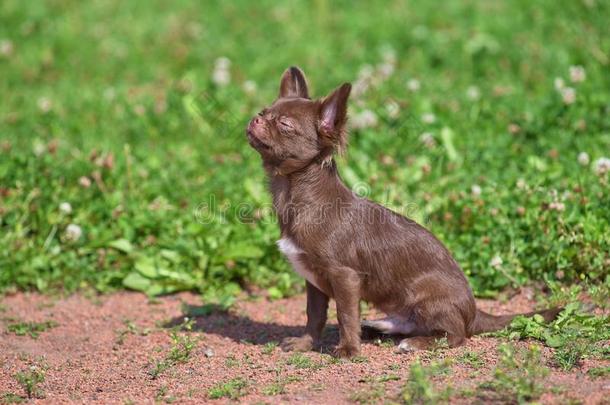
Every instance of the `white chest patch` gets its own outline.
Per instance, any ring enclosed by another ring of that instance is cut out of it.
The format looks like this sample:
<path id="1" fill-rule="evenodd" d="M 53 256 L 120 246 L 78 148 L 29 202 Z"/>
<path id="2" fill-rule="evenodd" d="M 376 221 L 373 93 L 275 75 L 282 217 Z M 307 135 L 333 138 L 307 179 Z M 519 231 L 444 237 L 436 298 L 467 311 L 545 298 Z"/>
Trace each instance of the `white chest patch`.
<path id="1" fill-rule="evenodd" d="M 320 288 L 316 281 L 316 278 L 313 272 L 309 269 L 307 267 L 299 258 L 300 253 L 301 254 L 305 252 L 295 244 L 291 239 L 287 238 L 283 238 L 279 240 L 278 239 L 277 244 L 279 249 L 287 258 L 291 263 L 294 270 L 308 281 L 319 289 Z"/>

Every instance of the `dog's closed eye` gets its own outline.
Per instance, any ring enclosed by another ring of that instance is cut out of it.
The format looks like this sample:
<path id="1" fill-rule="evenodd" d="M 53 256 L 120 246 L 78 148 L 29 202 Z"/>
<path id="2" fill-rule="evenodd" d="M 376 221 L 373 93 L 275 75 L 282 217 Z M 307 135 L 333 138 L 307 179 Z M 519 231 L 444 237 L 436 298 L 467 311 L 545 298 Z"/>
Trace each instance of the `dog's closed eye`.
<path id="1" fill-rule="evenodd" d="M 294 124 L 293 126 L 292 122 L 285 118 L 281 118 L 278 120 L 278 124 L 285 129 L 291 130 L 294 129 Z"/>

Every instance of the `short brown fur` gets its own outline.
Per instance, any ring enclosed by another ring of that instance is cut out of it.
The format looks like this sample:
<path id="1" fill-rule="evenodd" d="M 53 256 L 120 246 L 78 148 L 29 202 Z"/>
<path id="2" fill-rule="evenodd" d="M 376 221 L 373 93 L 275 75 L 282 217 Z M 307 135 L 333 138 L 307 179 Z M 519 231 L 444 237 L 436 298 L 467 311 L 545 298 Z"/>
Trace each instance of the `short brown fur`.
<path id="1" fill-rule="evenodd" d="M 336 300 L 341 339 L 335 353 L 342 358 L 359 354 L 361 328 L 359 308 L 360 299 L 370 302 L 389 316 L 384 320 L 364 321 L 362 325 L 387 333 L 395 333 L 411 336 L 400 342 L 399 351 L 405 351 L 430 348 L 437 338 L 445 337 L 450 347 L 461 345 L 472 334 L 501 329 L 517 315 L 495 316 L 477 310 L 472 292 L 462 271 L 449 252 L 433 234 L 415 222 L 371 201 L 357 196 L 342 183 L 332 155 L 346 147 L 347 100 L 352 86 L 346 82 L 324 99 L 311 100 L 305 77 L 300 69 L 292 66 L 282 75 L 279 98 L 250 122 L 247 131 L 249 142 L 260 154 L 269 178 L 274 207 L 278 217 L 283 243 L 293 265 L 309 275 L 307 283 L 307 323 L 305 336 L 285 339 L 282 345 L 285 350 L 310 350 L 318 344 L 326 320 L 329 297 Z M 553 309 L 540 312 L 547 321 L 553 319 L 560 309 Z"/>

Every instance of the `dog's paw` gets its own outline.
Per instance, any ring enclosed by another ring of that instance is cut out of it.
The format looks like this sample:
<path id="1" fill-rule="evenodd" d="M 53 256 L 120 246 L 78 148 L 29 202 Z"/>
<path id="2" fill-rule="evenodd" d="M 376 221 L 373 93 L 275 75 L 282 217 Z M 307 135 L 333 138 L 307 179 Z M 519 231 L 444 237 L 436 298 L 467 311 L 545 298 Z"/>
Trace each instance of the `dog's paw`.
<path id="1" fill-rule="evenodd" d="M 426 337 L 412 337 L 401 340 L 397 347 L 396 352 L 399 353 L 411 353 L 417 351 L 423 350 L 427 350 L 434 347 L 435 341 L 434 339 Z"/>
<path id="2" fill-rule="evenodd" d="M 333 352 L 333 356 L 340 358 L 351 358 L 356 356 L 360 353 L 360 349 L 359 345 L 351 345 L 341 344 L 335 348 Z"/>
<path id="3" fill-rule="evenodd" d="M 398 345 L 395 352 L 404 354 L 413 352 L 418 350 L 418 348 L 411 344 L 408 340 L 409 339 L 403 339 Z"/>
<path id="4" fill-rule="evenodd" d="M 304 352 L 309 351 L 313 349 L 313 341 L 311 337 L 307 335 L 299 337 L 288 337 L 283 339 L 280 345 L 283 351 L 293 351 Z"/>

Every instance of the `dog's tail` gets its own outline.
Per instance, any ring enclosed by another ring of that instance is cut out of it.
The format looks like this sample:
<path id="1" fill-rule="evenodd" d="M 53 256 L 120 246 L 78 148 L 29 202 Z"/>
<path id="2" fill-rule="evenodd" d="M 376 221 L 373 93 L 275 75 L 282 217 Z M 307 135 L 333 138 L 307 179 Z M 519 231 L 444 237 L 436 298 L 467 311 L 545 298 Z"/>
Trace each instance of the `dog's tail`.
<path id="1" fill-rule="evenodd" d="M 556 307 L 554 308 L 526 313 L 503 315 L 495 316 L 478 309 L 477 309 L 475 318 L 472 327 L 472 334 L 477 334 L 496 331 L 501 329 L 508 325 L 515 317 L 520 316 L 530 317 L 538 314 L 542 316 L 545 322 L 549 322 L 555 319 L 559 313 L 564 309 L 560 307 Z"/>

